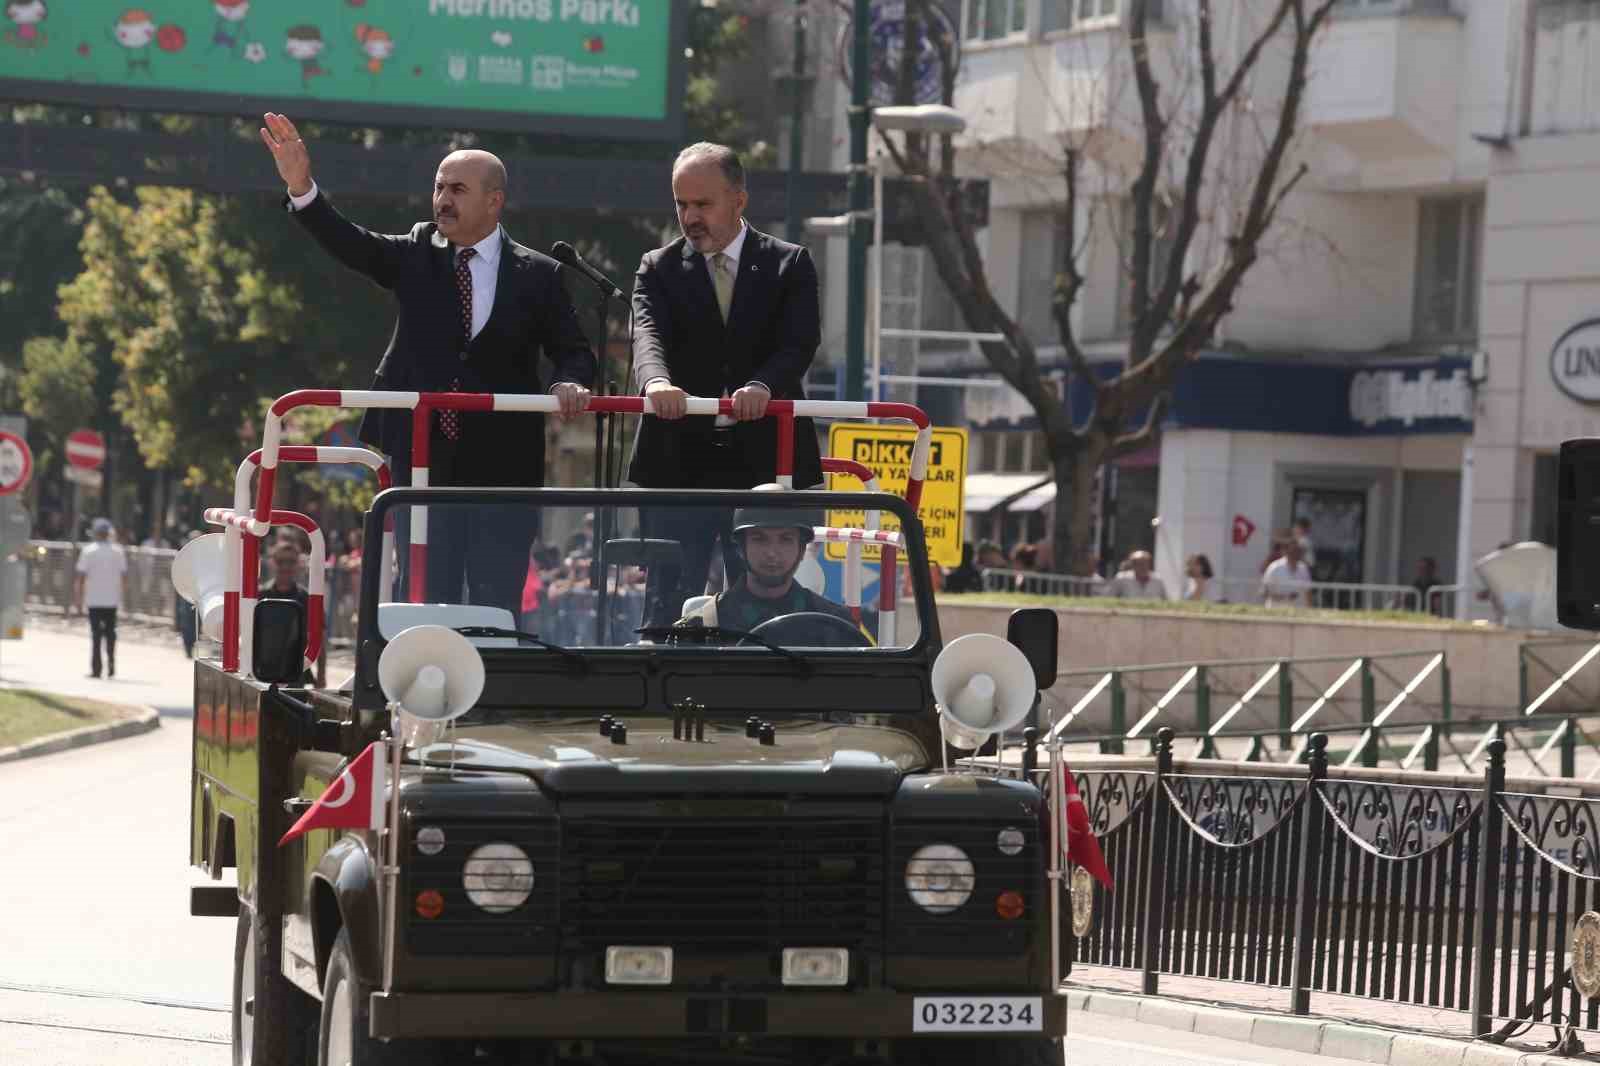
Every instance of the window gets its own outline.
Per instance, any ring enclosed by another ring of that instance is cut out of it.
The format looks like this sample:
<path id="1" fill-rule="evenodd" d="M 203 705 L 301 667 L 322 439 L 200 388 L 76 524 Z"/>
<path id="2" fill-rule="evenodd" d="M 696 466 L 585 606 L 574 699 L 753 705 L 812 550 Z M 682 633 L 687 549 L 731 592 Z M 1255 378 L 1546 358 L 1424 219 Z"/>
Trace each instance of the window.
<path id="1" fill-rule="evenodd" d="M 1001 464 L 1001 471 L 1005 473 L 1021 473 L 1027 471 L 1026 448 L 1028 441 L 1028 434 L 1020 431 L 1012 431 L 1004 434 L 1003 458 Z"/>
<path id="2" fill-rule="evenodd" d="M 1059 332 L 1054 318 L 1053 305 L 1056 280 L 1063 267 L 1066 253 L 1066 216 L 1063 210 L 1025 212 L 1023 219 L 1019 271 L 1018 321 L 1024 333 L 1038 346 L 1059 344 Z"/>
<path id="3" fill-rule="evenodd" d="M 1026 28 L 1026 14 L 1027 0 L 966 0 L 965 37 L 969 40 L 993 40 L 1024 32 Z"/>
<path id="4" fill-rule="evenodd" d="M 1117 19 L 1126 12 L 1126 0 L 1041 0 L 1041 32 L 1048 33 L 1081 25 L 1101 25 Z M 1163 19 L 1164 0 L 1147 0 L 1147 23 L 1157 23 Z"/>
<path id="5" fill-rule="evenodd" d="M 1130 198 L 1123 203 L 1119 222 L 1118 263 L 1118 292 L 1116 330 L 1119 337 L 1131 334 L 1135 318 L 1132 306 L 1134 295 L 1131 274 L 1133 251 L 1134 214 Z M 1149 296 L 1153 299 L 1164 277 L 1173 254 L 1179 213 L 1175 205 L 1158 195 L 1152 207 L 1152 227 L 1153 233 L 1150 264 L 1150 283 Z"/>
<path id="6" fill-rule="evenodd" d="M 1477 329 L 1477 309 L 1483 202 L 1480 197 L 1424 198 L 1420 203 L 1415 304 L 1415 337 L 1422 341 L 1458 341 L 1474 339 Z"/>

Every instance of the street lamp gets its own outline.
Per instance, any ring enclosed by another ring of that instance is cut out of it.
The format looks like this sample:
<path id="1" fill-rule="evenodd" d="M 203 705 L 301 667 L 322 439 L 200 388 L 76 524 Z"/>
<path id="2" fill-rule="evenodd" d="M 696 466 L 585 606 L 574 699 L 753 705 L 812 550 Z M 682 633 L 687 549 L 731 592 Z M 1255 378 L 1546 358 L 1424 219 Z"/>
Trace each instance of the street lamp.
<path id="1" fill-rule="evenodd" d="M 868 237 L 864 222 L 871 219 L 874 251 L 871 282 L 875 304 L 870 399 L 877 399 L 881 381 L 883 198 L 884 171 L 881 156 L 872 162 L 873 185 L 870 209 L 859 203 L 856 180 L 867 167 L 864 135 L 857 144 L 853 131 L 851 167 L 852 182 L 851 211 L 843 215 L 811 217 L 805 221 L 805 230 L 815 237 L 847 236 L 850 240 L 847 279 L 847 344 L 844 389 L 846 399 L 862 399 L 865 372 L 866 294 L 865 262 Z M 889 106 L 867 109 L 871 124 L 882 132 L 898 132 L 931 135 L 957 135 L 966 129 L 966 119 L 952 107 L 938 104 L 906 106 Z M 919 332 L 898 330 L 894 334 L 899 337 Z"/>

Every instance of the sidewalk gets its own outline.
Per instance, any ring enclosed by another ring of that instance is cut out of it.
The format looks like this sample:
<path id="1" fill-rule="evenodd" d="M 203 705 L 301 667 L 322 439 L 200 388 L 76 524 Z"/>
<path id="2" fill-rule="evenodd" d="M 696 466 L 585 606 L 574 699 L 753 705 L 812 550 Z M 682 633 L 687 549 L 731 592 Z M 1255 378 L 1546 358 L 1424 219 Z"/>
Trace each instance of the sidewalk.
<path id="1" fill-rule="evenodd" d="M 116 677 L 95 679 L 88 676 L 90 652 L 88 625 L 86 618 L 45 618 L 29 614 L 22 641 L 0 641 L 0 687 L 25 688 L 116 703 L 155 707 L 164 717 L 188 717 L 192 712 L 193 680 L 192 665 L 175 633 L 134 626 L 119 627 Z"/>
<path id="2" fill-rule="evenodd" d="M 1403 1066 L 1561 1066 L 1600 1061 L 1594 1054 L 1566 1057 L 1548 1053 L 1556 1035 L 1548 1024 L 1532 1027 L 1518 1039 L 1503 1045 L 1465 1039 L 1469 1020 L 1464 1012 L 1338 995 L 1312 994 L 1310 1017 L 1288 1015 L 1288 991 L 1282 988 L 1204 979 L 1161 975 L 1158 996 L 1137 995 L 1138 973 L 1079 964 L 1067 982 L 1070 1008 L 1223 1039 L 1353 1061 Z M 1591 1049 L 1600 1051 L 1600 1040 L 1585 1032 Z"/>

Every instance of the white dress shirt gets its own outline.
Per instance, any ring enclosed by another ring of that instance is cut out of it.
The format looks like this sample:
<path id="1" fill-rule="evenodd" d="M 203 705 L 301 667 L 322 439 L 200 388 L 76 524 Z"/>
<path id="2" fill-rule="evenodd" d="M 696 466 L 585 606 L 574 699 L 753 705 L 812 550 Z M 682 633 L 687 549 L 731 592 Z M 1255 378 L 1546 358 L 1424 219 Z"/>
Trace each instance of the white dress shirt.
<path id="1" fill-rule="evenodd" d="M 491 314 L 497 289 L 498 271 L 503 231 L 498 225 L 495 231 L 473 246 L 477 254 L 468 262 L 472 283 L 472 314 L 471 337 L 476 337 L 485 326 Z M 291 209 L 298 211 L 312 203 L 320 193 L 314 180 L 308 192 L 301 196 L 289 195 Z M 453 249 L 452 254 L 452 271 L 455 266 Z"/>

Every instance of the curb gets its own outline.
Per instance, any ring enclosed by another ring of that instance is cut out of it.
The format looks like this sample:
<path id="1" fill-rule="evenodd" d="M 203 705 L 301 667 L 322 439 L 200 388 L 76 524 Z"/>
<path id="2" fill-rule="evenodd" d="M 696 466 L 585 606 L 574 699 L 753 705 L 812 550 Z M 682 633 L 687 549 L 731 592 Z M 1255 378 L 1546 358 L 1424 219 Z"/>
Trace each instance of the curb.
<path id="1" fill-rule="evenodd" d="M 1590 1060 L 1515 1049 L 1461 1039 L 1414 1034 L 1367 1025 L 1205 1005 L 1192 1002 L 1108 991 L 1070 988 L 1065 992 L 1070 1010 L 1134 1020 L 1144 1024 L 1190 1032 L 1260 1046 L 1389 1066 L 1572 1066 Z"/>
<path id="2" fill-rule="evenodd" d="M 0 749 L 0 764 L 70 750 L 153 731 L 160 726 L 159 712 L 152 706 L 137 707 L 134 716 L 114 722 L 80 728 L 40 738 L 18 745 Z"/>

